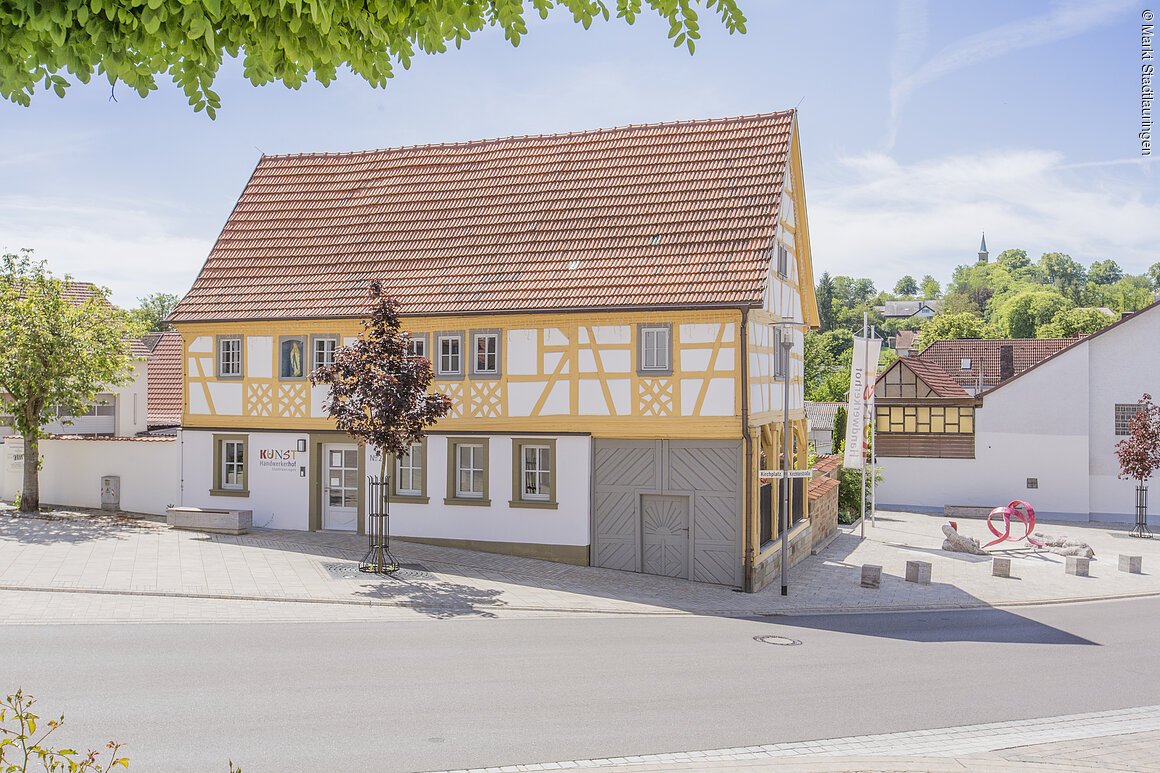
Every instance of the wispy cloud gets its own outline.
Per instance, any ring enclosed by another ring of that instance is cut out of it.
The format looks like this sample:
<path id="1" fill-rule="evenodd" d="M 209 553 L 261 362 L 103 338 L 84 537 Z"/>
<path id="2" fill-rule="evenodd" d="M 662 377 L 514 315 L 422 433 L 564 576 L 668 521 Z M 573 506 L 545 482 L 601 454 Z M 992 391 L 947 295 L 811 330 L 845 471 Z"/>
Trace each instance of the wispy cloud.
<path id="1" fill-rule="evenodd" d="M 144 202 L 109 202 L 21 196 L 0 198 L 0 250 L 7 252 L 27 247 L 34 249 L 36 258 L 46 260 L 52 272 L 111 287 L 114 302 L 124 306 L 134 306 L 139 297 L 155 292 L 183 293 L 189 288 L 211 245 L 211 241 L 179 234 L 164 206 L 152 206 Z"/>
<path id="2" fill-rule="evenodd" d="M 1057 153 L 1035 150 L 1016 150 L 972 155 L 958 155 L 904 166 L 885 154 L 873 153 L 838 160 L 840 184 L 814 186 L 810 191 L 810 220 L 816 270 L 870 277 L 887 287 L 903 274 L 931 274 L 946 282 L 955 265 L 973 260 L 980 230 L 986 230 L 989 244 L 996 253 L 1007 247 L 1023 247 L 1034 256 L 1048 250 L 1062 250 L 1083 261 L 1102 256 L 1117 259 L 1125 269 L 1137 274 L 1160 257 L 1155 248 L 1154 223 L 1159 201 L 1140 192 L 1152 189 L 1142 183 L 1152 169 L 1112 177 L 1073 172 Z"/>
<path id="3" fill-rule="evenodd" d="M 904 107 L 912 93 L 958 70 L 1022 49 L 1031 48 L 1065 39 L 1112 22 L 1117 16 L 1134 8 L 1136 0 L 1072 0 L 1056 3 L 1048 13 L 998 26 L 959 39 L 937 51 L 925 61 L 920 61 L 919 55 L 926 42 L 926 9 L 924 0 L 901 0 L 898 6 L 896 46 L 893 59 L 887 148 L 893 148 Z"/>

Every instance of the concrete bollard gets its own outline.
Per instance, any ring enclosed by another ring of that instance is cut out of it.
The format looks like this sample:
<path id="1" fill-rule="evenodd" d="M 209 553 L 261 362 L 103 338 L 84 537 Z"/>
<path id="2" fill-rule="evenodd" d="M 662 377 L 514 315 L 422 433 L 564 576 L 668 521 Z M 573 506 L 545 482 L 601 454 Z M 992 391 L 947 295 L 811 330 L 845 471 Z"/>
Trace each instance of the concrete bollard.
<path id="1" fill-rule="evenodd" d="M 1011 564 L 1011 559 L 1007 557 L 993 557 L 992 572 L 994 577 L 1010 578 Z"/>
<path id="2" fill-rule="evenodd" d="M 931 564 L 928 562 L 912 560 L 906 562 L 906 581 L 921 584 L 930 584 L 931 580 Z"/>
<path id="3" fill-rule="evenodd" d="M 879 588 L 881 581 L 882 567 L 877 565 L 862 564 L 861 581 L 861 586 L 867 588 Z"/>
<path id="4" fill-rule="evenodd" d="M 1136 555 L 1131 555 L 1119 554 L 1118 571 L 1136 574 L 1142 574 L 1142 556 Z"/>
<path id="5" fill-rule="evenodd" d="M 1089 568 L 1090 558 L 1079 556 L 1066 556 L 1065 570 L 1066 574 L 1084 577 L 1089 577 Z"/>

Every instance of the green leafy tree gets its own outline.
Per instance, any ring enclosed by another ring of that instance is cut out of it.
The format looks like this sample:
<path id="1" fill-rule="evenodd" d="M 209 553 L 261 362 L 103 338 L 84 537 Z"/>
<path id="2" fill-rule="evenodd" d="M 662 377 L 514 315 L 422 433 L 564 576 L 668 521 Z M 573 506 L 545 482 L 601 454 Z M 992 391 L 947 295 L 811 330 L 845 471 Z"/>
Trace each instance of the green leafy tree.
<path id="1" fill-rule="evenodd" d="M 1048 283 L 1053 285 L 1063 294 L 1073 301 L 1077 302 L 1087 280 L 1087 275 L 1083 265 L 1073 259 L 1068 255 L 1056 252 L 1042 254 L 1040 261 L 1040 267 Z"/>
<path id="2" fill-rule="evenodd" d="M 129 313 L 111 306 L 102 287 L 82 303 L 71 302 L 65 295 L 67 278 L 53 278 L 42 261 L 34 261 L 27 249 L 20 254 L 5 254 L 0 265 L 0 390 L 7 392 L 15 429 L 22 435 L 24 446 L 24 474 L 19 509 L 25 512 L 39 511 L 39 439 L 44 435 L 41 428 L 56 416 L 58 407 L 67 415 L 79 415 L 100 391 L 130 382 L 132 370 L 129 343 L 143 333 Z"/>
<path id="3" fill-rule="evenodd" d="M 165 321 L 176 306 L 179 300 L 178 295 L 163 293 L 154 293 L 139 299 L 139 306 L 132 311 L 133 316 L 146 332 L 158 332 L 171 330 L 172 326 Z"/>
<path id="4" fill-rule="evenodd" d="M 1154 301 L 1154 293 L 1150 285 L 1150 280 L 1145 276 L 1126 275 L 1112 285 L 1098 285 L 1090 282 L 1084 293 L 1085 306 L 1104 306 L 1118 312 L 1128 312 L 1140 310 Z"/>
<path id="5" fill-rule="evenodd" d="M 834 281 L 828 272 L 823 272 L 816 287 L 816 298 L 818 303 L 820 326 L 822 331 L 828 331 L 833 329 L 835 320 L 834 310 L 835 294 Z"/>
<path id="6" fill-rule="evenodd" d="M 1064 309 L 1057 312 L 1050 322 L 1039 326 L 1035 332 L 1035 338 L 1069 338 L 1093 333 L 1116 321 L 1115 317 L 1100 309 L 1096 308 L 1085 307 Z"/>
<path id="7" fill-rule="evenodd" d="M 991 319 L 1002 335 L 1009 338 L 1034 338 L 1038 328 L 1052 321 L 1056 314 L 1063 310 L 1073 308 L 1074 304 L 1053 288 L 1038 286 L 1030 286 L 1007 297 L 996 307 Z"/>
<path id="8" fill-rule="evenodd" d="M 979 339 L 1000 338 L 999 331 L 992 325 L 986 322 L 978 314 L 966 313 L 943 313 L 933 318 L 923 326 L 920 338 L 921 345 L 925 348 L 938 340 Z"/>
<path id="9" fill-rule="evenodd" d="M 931 275 L 927 274 L 922 279 L 919 287 L 921 294 L 924 299 L 937 299 L 941 297 L 942 293 L 941 284 Z"/>
<path id="10" fill-rule="evenodd" d="M 896 284 L 894 288 L 894 293 L 906 297 L 912 297 L 918 293 L 918 284 L 912 275 L 904 275 Z"/>
<path id="11" fill-rule="evenodd" d="M 1117 282 L 1125 276 L 1117 262 L 1111 259 L 1100 261 L 1094 261 L 1089 268 L 1087 274 L 1089 281 L 1099 285 L 1111 285 Z"/>
<path id="12" fill-rule="evenodd" d="M 853 336 L 850 331 L 842 329 L 823 332 L 810 331 L 805 335 L 803 359 L 806 399 L 813 401 L 832 401 L 832 383 L 831 376 L 845 367 L 848 378 L 850 352 L 853 346 Z"/>
<path id="13" fill-rule="evenodd" d="M 211 88 L 225 57 L 241 57 L 244 77 L 257 86 L 279 81 L 296 90 L 312 76 L 323 85 L 334 81 L 340 68 L 347 68 L 373 86 L 384 87 L 398 65 L 408 69 L 416 53 L 441 54 L 488 27 L 499 27 L 514 46 L 527 34 L 527 5 L 543 20 L 556 7 L 587 29 L 595 19 L 609 20 L 612 12 L 631 25 L 646 7 L 667 22 L 673 44 L 693 52 L 700 35 L 699 8 L 716 14 L 730 33 L 744 33 L 746 21 L 735 0 L 579 0 L 374 0 L 365 3 L 318 0 L 103 0 L 40 2 L 21 0 L 0 5 L 0 97 L 28 106 L 38 88 L 63 96 L 73 79 L 86 84 L 97 73 L 113 84 L 120 81 L 143 97 L 157 88 L 156 77 L 167 73 L 183 91 L 196 111 L 204 110 L 213 118 L 221 100 Z"/>
<path id="14" fill-rule="evenodd" d="M 1030 266 L 1031 262 L 1025 250 L 1016 248 L 1002 251 L 996 259 L 997 264 L 1001 265 L 1009 271 L 1013 271 Z"/>
<path id="15" fill-rule="evenodd" d="M 1150 266 L 1146 274 L 1152 289 L 1156 291 L 1160 291 L 1160 262 L 1156 262 Z"/>

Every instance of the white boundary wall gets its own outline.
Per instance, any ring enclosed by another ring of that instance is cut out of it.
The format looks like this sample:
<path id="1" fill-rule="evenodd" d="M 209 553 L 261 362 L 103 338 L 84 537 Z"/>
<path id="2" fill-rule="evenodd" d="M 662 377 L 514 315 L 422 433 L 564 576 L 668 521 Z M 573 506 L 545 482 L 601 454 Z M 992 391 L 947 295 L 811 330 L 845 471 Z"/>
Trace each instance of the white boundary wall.
<path id="1" fill-rule="evenodd" d="M 40 472 L 40 500 L 46 504 L 74 507 L 99 508 L 101 503 L 100 481 L 103 476 L 120 475 L 121 495 L 120 509 L 127 512 L 164 515 L 168 506 L 177 502 L 179 469 L 177 442 L 170 438 L 130 439 L 76 438 L 47 438 L 40 441 L 42 468 Z M 0 447 L 0 498 L 9 502 L 20 492 L 23 481 L 23 441 L 18 437 L 8 437 Z"/>

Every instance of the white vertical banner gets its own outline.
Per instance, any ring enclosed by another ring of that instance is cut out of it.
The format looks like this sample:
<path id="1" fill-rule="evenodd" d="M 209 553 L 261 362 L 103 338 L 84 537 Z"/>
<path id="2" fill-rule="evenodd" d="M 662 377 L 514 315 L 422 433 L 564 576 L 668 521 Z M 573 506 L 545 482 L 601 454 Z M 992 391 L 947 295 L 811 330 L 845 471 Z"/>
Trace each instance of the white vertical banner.
<path id="1" fill-rule="evenodd" d="M 874 385 L 882 340 L 878 338 L 864 338 L 855 336 L 853 340 L 854 344 L 851 368 L 851 383 L 848 398 L 846 437 L 843 466 L 850 469 L 863 469 L 864 459 L 865 429 L 869 420 L 873 405 Z"/>

